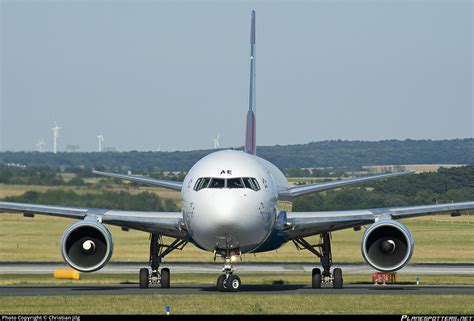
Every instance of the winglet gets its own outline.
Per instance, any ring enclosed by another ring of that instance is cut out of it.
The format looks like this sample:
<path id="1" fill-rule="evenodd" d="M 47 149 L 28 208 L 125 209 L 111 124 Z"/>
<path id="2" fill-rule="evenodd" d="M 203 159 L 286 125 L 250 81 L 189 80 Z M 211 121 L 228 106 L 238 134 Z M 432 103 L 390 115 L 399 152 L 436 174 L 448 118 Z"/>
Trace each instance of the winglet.
<path id="1" fill-rule="evenodd" d="M 250 76 L 249 99 L 249 109 L 247 115 L 246 131 L 245 146 L 245 152 L 251 154 L 256 155 L 256 130 L 255 107 L 255 80 L 256 76 L 255 71 L 256 49 L 255 43 L 256 39 L 255 32 L 255 22 L 256 18 L 254 9 L 252 12 L 251 22 L 250 41 L 251 48 L 250 57 Z"/>

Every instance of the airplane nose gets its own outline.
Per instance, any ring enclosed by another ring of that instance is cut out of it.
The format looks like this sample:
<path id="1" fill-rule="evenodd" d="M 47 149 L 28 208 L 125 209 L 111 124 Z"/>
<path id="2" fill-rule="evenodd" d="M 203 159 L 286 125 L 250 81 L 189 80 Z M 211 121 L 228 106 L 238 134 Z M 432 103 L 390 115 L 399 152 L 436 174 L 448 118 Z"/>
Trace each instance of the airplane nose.
<path id="1" fill-rule="evenodd" d="M 267 217 L 259 212 L 259 202 L 252 198 L 246 196 L 244 191 L 241 195 L 236 191 L 222 189 L 220 190 L 207 190 L 202 192 L 209 192 L 206 196 L 206 201 L 200 202 L 196 207 L 192 221 L 191 232 L 192 230 L 192 238 L 203 248 L 210 251 L 217 249 L 241 249 L 242 251 L 255 248 L 266 236 L 268 231 L 268 224 L 265 224 Z"/>
<path id="2" fill-rule="evenodd" d="M 224 234 L 231 232 L 239 228 L 243 227 L 245 222 L 241 218 L 246 214 L 242 213 L 244 210 L 242 204 L 244 200 L 239 200 L 234 197 L 230 197 L 229 193 L 225 193 L 223 190 L 224 193 L 220 193 L 213 199 L 209 205 L 209 219 L 212 220 L 216 230 L 220 231 Z"/>
<path id="3" fill-rule="evenodd" d="M 231 248 L 240 248 L 241 245 L 242 233 L 245 233 L 245 221 L 240 219 L 239 220 L 240 205 L 233 200 L 223 196 L 222 198 L 215 200 L 211 206 L 210 215 L 210 219 L 213 224 L 212 233 L 215 236 L 214 247 L 220 249 Z"/>

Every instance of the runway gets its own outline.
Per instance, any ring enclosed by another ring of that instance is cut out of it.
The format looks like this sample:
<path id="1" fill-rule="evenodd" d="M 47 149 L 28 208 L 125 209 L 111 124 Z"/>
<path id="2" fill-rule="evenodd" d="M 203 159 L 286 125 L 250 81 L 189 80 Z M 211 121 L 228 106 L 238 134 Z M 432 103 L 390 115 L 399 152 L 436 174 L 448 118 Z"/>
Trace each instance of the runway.
<path id="1" fill-rule="evenodd" d="M 238 262 L 235 264 L 236 272 L 240 274 L 253 273 L 271 273 L 286 274 L 309 273 L 315 267 L 319 267 L 319 264 L 303 263 L 244 263 Z M 447 274 L 474 275 L 474 263 L 469 264 L 410 264 L 406 266 L 397 273 L 401 274 L 415 274 L 426 275 Z M 57 269 L 69 267 L 63 263 L 8 263 L 4 262 L 0 264 L 0 274 L 51 274 Z M 163 262 L 161 266 L 169 268 L 173 273 L 220 273 L 222 268 L 222 263 L 189 263 Z M 146 262 L 140 263 L 136 262 L 130 263 L 115 263 L 111 262 L 102 269 L 94 273 L 116 274 L 121 273 L 138 273 L 139 269 L 147 266 Z M 368 264 L 361 264 L 334 263 L 334 267 L 339 267 L 343 269 L 344 274 L 369 274 L 375 272 Z"/>
<path id="2" fill-rule="evenodd" d="M 304 295 L 336 295 L 340 294 L 355 295 L 374 295 L 389 294 L 393 295 L 412 294 L 420 295 L 463 294 L 467 294 L 474 295 L 474 286 L 427 286 L 405 285 L 348 285 L 341 289 L 334 289 L 330 287 L 318 289 L 313 289 L 305 285 L 247 285 L 243 284 L 238 294 L 255 294 L 262 295 L 266 294 L 279 295 L 299 294 Z M 138 288 L 138 284 L 126 284 L 122 285 L 94 286 L 8 286 L 0 287 L 0 296 L 63 296 L 86 295 L 200 295 L 209 294 L 234 295 L 231 293 L 220 293 L 215 286 L 204 285 L 202 286 L 176 286 L 169 289 L 163 289 L 157 286 L 146 289 L 142 289 Z M 244 277 L 241 281 L 245 282 Z"/>
<path id="3" fill-rule="evenodd" d="M 236 271 L 242 278 L 242 287 L 239 293 L 256 294 L 289 294 L 322 295 L 351 294 L 356 295 L 379 294 L 427 294 L 431 295 L 446 294 L 469 294 L 474 295 L 474 286 L 385 285 L 355 284 L 346 285 L 343 289 L 336 290 L 326 286 L 321 289 L 312 289 L 306 284 L 245 285 L 245 275 L 263 273 L 288 274 L 309 273 L 317 265 L 308 263 L 236 263 Z M 220 293 L 215 287 L 208 284 L 198 285 L 176 285 L 169 289 L 162 289 L 158 286 L 154 286 L 148 289 L 139 289 L 137 284 L 128 283 L 113 285 L 41 286 L 0 286 L 0 296 L 33 296 L 70 295 L 194 295 Z M 474 264 L 410 264 L 402 269 L 398 274 L 413 274 L 417 275 L 438 274 L 474 275 Z M 0 274 L 52 274 L 56 269 L 68 267 L 61 263 L 8 263 L 2 262 L 0 266 Z M 162 267 L 169 267 L 173 274 L 194 273 L 208 273 L 217 275 L 221 273 L 222 263 L 189 263 L 163 262 Z M 111 263 L 96 273 L 111 274 L 137 274 L 139 269 L 146 266 L 146 263 Z M 350 274 L 370 274 L 375 271 L 366 264 L 336 264 L 335 267 L 341 267 L 345 275 Z"/>

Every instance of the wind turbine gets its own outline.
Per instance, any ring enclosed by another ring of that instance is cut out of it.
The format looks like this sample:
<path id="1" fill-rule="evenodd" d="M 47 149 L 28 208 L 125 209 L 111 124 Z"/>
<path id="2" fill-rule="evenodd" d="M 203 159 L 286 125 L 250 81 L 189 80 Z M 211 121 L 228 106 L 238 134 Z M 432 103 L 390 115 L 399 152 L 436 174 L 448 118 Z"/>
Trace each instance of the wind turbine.
<path id="1" fill-rule="evenodd" d="M 39 152 L 43 152 L 43 148 L 45 144 L 45 143 L 41 138 L 36 145 L 38 153 Z"/>
<path id="2" fill-rule="evenodd" d="M 99 134 L 97 137 L 98 141 L 98 151 L 101 152 L 102 152 L 102 145 L 104 142 L 104 138 L 101 130 L 100 136 Z"/>
<path id="3" fill-rule="evenodd" d="M 55 120 L 54 125 L 55 123 L 55 127 L 52 128 L 53 134 L 53 153 L 56 154 L 57 152 L 57 145 L 59 137 L 59 130 L 61 129 L 59 128 Z"/>
<path id="4" fill-rule="evenodd" d="M 220 135 L 219 133 L 216 138 L 213 139 L 214 143 L 214 149 L 218 149 L 220 147 L 219 143 Z"/>

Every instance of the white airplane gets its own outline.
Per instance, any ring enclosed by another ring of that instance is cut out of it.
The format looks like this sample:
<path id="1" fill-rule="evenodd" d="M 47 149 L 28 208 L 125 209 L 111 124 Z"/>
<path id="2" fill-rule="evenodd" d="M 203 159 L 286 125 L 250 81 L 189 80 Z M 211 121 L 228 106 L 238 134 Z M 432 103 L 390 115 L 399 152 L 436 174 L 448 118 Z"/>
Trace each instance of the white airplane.
<path id="1" fill-rule="evenodd" d="M 312 272 L 312 288 L 320 288 L 322 284 L 331 284 L 335 288 L 343 288 L 342 270 L 336 267 L 332 271 L 331 232 L 349 228 L 359 230 L 362 226 L 369 225 L 362 237 L 361 244 L 362 255 L 368 264 L 379 271 L 397 271 L 407 264 L 413 254 L 414 242 L 412 234 L 398 219 L 435 214 L 450 214 L 454 217 L 474 208 L 474 202 L 340 211 L 290 212 L 279 210 L 278 200 L 290 201 L 295 197 L 325 190 L 413 173 L 407 172 L 380 175 L 300 186 L 290 186 L 284 174 L 274 165 L 256 155 L 255 82 L 255 12 L 252 11 L 251 25 L 250 84 L 245 145 L 245 151 L 227 150 L 214 152 L 199 160 L 190 170 L 182 183 L 137 176 L 98 172 L 96 174 L 172 189 L 181 192 L 182 212 L 123 211 L 107 209 L 83 208 L 0 202 L 0 210 L 4 212 L 20 212 L 27 216 L 39 214 L 78 219 L 64 232 L 61 243 L 61 252 L 65 261 L 74 269 L 85 272 L 97 271 L 109 263 L 113 250 L 112 236 L 105 224 L 120 226 L 123 230 L 133 229 L 151 233 L 150 254 L 151 274 L 148 268 L 141 269 L 139 274 L 140 288 L 147 288 L 151 284 L 160 284 L 164 288 L 170 288 L 170 271 L 166 268 L 160 268 L 162 258 L 176 249 L 181 249 L 188 243 L 224 259 L 223 274 L 217 279 L 217 288 L 221 291 L 238 291 L 242 281 L 234 272 L 233 262 L 244 253 L 255 253 L 275 250 L 291 240 L 300 249 L 307 249 L 320 259 L 323 271 L 315 267 Z M 320 234 L 323 243 L 316 245 L 310 244 L 303 238 Z M 174 241 L 167 245 L 163 244 L 162 236 L 172 237 Z"/>

